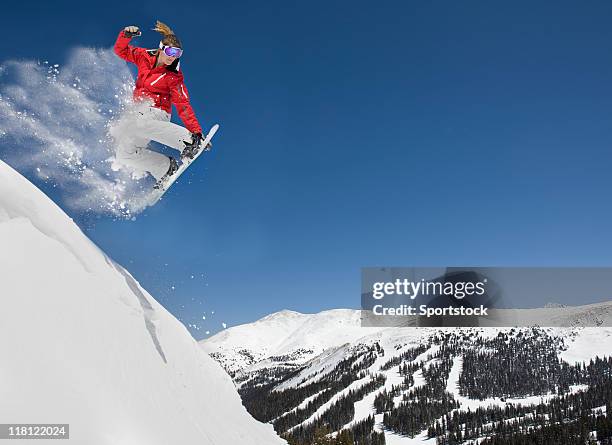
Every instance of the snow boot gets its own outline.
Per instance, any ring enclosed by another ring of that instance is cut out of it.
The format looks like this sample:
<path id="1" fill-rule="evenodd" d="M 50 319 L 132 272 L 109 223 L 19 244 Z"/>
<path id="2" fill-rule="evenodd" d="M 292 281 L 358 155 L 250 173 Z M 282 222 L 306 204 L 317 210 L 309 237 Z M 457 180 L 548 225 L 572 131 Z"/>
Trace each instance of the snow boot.
<path id="1" fill-rule="evenodd" d="M 154 189 L 159 189 L 167 179 L 173 175 L 177 171 L 179 167 L 177 162 L 173 157 L 169 157 L 170 163 L 169 169 L 168 170 L 164 176 L 158 180 L 154 186 Z"/>
<path id="2" fill-rule="evenodd" d="M 192 136 L 192 141 L 189 143 L 184 141 L 185 147 L 181 153 L 181 160 L 189 159 L 193 159 L 201 149 L 202 139 L 202 133 L 193 133 Z M 212 147 L 212 143 L 208 141 L 207 147 L 206 145 L 205 150 L 210 150 Z"/>

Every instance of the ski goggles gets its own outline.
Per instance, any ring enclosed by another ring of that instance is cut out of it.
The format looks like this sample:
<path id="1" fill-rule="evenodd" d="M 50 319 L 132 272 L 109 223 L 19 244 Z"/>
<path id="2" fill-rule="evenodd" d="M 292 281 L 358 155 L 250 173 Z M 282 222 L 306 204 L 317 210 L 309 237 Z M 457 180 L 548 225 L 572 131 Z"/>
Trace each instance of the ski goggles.
<path id="1" fill-rule="evenodd" d="M 163 51 L 166 56 L 171 57 L 180 58 L 182 55 L 183 51 L 182 49 L 177 47 L 167 46 L 160 42 L 159 48 Z"/>

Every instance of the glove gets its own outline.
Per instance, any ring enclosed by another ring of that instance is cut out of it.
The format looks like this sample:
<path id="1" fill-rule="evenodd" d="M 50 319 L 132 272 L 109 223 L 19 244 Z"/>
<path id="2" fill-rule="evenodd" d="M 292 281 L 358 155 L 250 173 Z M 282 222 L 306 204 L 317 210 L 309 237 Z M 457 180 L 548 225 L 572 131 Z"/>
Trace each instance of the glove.
<path id="1" fill-rule="evenodd" d="M 137 26 L 126 26 L 124 29 L 124 34 L 126 37 L 130 37 L 139 36 L 142 34 Z"/>

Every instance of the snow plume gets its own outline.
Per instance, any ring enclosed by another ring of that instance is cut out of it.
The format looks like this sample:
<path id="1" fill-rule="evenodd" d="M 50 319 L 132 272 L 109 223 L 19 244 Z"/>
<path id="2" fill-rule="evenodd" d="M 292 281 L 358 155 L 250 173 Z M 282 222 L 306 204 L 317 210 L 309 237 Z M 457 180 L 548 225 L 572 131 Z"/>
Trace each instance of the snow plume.
<path id="1" fill-rule="evenodd" d="M 126 64 L 109 49 L 78 48 L 72 51 L 64 66 L 38 61 L 9 61 L 0 65 L 0 157 L 28 176 L 37 178 L 50 187 L 59 189 L 62 199 L 68 207 L 78 212 L 112 215 L 123 218 L 131 218 L 143 209 L 147 190 L 151 188 L 150 180 L 136 180 L 126 171 L 113 171 L 111 167 L 114 156 L 113 142 L 108 133 L 109 124 L 131 101 L 133 78 Z"/>

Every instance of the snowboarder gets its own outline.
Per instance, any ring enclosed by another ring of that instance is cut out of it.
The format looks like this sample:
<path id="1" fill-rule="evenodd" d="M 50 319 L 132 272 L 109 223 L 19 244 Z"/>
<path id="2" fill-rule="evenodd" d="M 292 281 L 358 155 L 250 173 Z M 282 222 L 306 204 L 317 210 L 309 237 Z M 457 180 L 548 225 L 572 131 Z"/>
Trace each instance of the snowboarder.
<path id="1" fill-rule="evenodd" d="M 163 36 L 158 49 L 146 49 L 130 45 L 131 38 L 141 34 L 137 26 L 127 26 L 119 33 L 114 48 L 115 53 L 123 59 L 136 65 L 138 70 L 134 93 L 134 106 L 129 108 L 110 128 L 110 133 L 116 141 L 116 169 L 126 165 L 141 174 L 148 172 L 158 181 L 154 187 L 158 188 L 179 169 L 177 160 L 147 148 L 150 141 L 156 141 L 181 152 L 181 160 L 193 159 L 202 147 L 202 129 L 190 104 L 182 73 L 179 69 L 183 51 L 181 42 L 171 29 L 158 20 L 154 29 Z M 185 127 L 170 122 L 172 104 L 174 104 Z M 211 148 L 209 143 L 206 148 Z"/>

